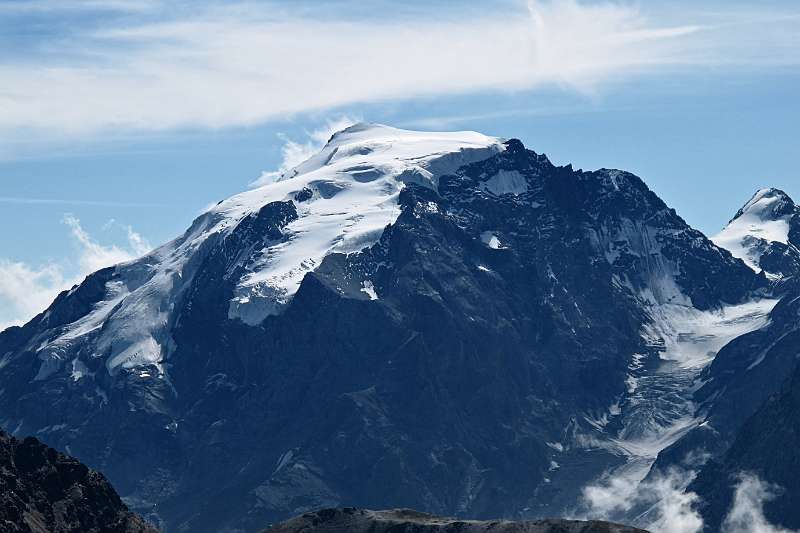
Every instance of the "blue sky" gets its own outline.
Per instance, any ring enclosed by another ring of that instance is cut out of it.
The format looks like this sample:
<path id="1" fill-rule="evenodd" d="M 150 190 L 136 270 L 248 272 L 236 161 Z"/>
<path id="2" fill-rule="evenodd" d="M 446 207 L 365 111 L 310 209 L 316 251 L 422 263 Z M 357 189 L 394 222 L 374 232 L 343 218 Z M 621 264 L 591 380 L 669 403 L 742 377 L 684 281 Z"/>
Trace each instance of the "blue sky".
<path id="1" fill-rule="evenodd" d="M 548 154 L 554 162 L 589 169 L 612 166 L 637 173 L 691 224 L 712 235 L 758 187 L 777 186 L 800 199 L 800 173 L 797 169 L 800 79 L 800 6 L 791 1 L 746 2 L 514 0 L 471 2 L 306 1 L 226 2 L 143 0 L 0 0 L 0 228 L 0 325 L 26 319 L 45 306 L 55 293 L 97 267 L 133 256 L 180 233 L 205 206 L 249 187 L 262 173 L 281 167 L 288 146 L 307 153 L 336 125 L 362 119 L 413 129 L 470 129 L 504 137 L 519 137 L 529 148 Z"/>

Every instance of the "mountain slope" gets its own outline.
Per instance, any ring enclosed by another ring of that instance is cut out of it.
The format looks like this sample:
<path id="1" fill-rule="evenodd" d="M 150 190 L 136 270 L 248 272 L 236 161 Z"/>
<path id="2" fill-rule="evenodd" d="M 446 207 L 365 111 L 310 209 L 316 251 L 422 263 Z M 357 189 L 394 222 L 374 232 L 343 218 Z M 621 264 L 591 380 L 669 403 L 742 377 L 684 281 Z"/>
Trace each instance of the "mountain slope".
<path id="1" fill-rule="evenodd" d="M 480 533 L 489 531 L 501 533 L 647 533 L 643 530 L 602 522 L 583 522 L 560 520 L 545 520 L 533 522 L 519 522 L 497 521 L 488 522 L 462 521 L 437 517 L 409 510 L 373 511 L 350 508 L 324 510 L 304 515 L 274 526 L 264 531 L 264 533 L 330 533 L 344 531 L 352 533 L 412 533 L 440 532 L 445 533 Z"/>
<path id="2" fill-rule="evenodd" d="M 700 472 L 691 489 L 701 496 L 703 504 L 701 509 L 707 525 L 712 532 L 719 527 L 734 502 L 734 487 L 743 475 L 756 476 L 770 488 L 764 502 L 764 513 L 769 523 L 791 530 L 800 529 L 800 485 L 797 474 L 800 464 L 800 455 L 797 451 L 797 444 L 800 437 L 800 372 L 796 369 L 778 394 L 774 395 L 743 424 L 729 450 L 722 456 L 709 462 Z M 795 358 L 800 352 L 800 339 L 795 338 L 794 347 Z"/>
<path id="3" fill-rule="evenodd" d="M 698 423 L 690 396 L 694 380 L 725 342 L 762 326 L 775 301 L 764 297 L 768 280 L 691 228 L 634 175 L 616 170 L 585 172 L 557 166 L 514 140 L 505 142 L 473 133 L 417 133 L 363 123 L 336 134 L 320 153 L 274 183 L 226 200 L 197 219 L 183 236 L 138 260 L 94 273 L 24 327 L 0 333 L 0 409 L 2 426 L 19 434 L 33 434 L 105 472 L 130 504 L 174 531 L 251 530 L 314 508 L 347 504 L 372 507 L 405 506 L 443 514 L 475 517 L 555 515 L 576 503 L 584 486 L 612 468 L 628 467 L 634 481 L 643 477 L 658 452 Z"/>
<path id="4" fill-rule="evenodd" d="M 762 269 L 776 281 L 771 292 L 780 302 L 770 313 L 768 322 L 756 330 L 737 338 L 723 348 L 704 372 L 703 383 L 696 396 L 709 424 L 724 441 L 730 441 L 740 425 L 762 405 L 770 395 L 777 392 L 794 369 L 798 342 L 800 303 L 797 281 L 800 276 L 800 262 L 795 263 L 794 257 L 800 258 L 800 253 L 793 243 L 800 242 L 800 209 L 786 193 L 776 189 L 762 189 L 740 210 L 723 233 L 731 243 L 730 237 L 746 228 L 747 235 L 739 242 L 745 247 L 737 251 L 747 256 L 750 267 Z M 718 236 L 714 240 L 721 244 L 726 240 Z M 724 450 L 728 446 L 720 445 L 717 449 Z"/>
<path id="5" fill-rule="evenodd" d="M 797 436 L 795 425 L 798 361 L 800 354 L 800 288 L 797 284 L 800 268 L 796 246 L 800 210 L 786 194 L 775 189 L 765 189 L 758 192 L 737 214 L 724 233 L 729 240 L 714 238 L 720 244 L 731 246 L 730 236 L 747 234 L 732 245 L 732 251 L 743 255 L 753 269 L 762 270 L 771 278 L 773 298 L 780 300 L 760 327 L 737 337 L 721 349 L 715 358 L 700 374 L 701 385 L 693 396 L 697 418 L 703 422 L 684 435 L 660 454 L 653 470 L 664 473 L 678 464 L 698 474 L 688 489 L 699 494 L 701 509 L 708 531 L 718 531 L 735 500 L 735 486 L 743 476 L 757 475 L 764 481 L 785 488 L 777 493 L 775 501 L 767 503 L 767 517 L 771 522 L 794 528 L 800 525 L 792 509 L 796 507 L 794 471 L 798 460 L 793 452 Z"/>
<path id="6" fill-rule="evenodd" d="M 0 431 L 0 530 L 9 533 L 23 532 L 38 533 L 111 533 L 153 533 L 157 531 L 128 510 L 102 475 L 89 469 L 75 460 L 46 447 L 35 439 L 29 437 L 21 442 Z"/>

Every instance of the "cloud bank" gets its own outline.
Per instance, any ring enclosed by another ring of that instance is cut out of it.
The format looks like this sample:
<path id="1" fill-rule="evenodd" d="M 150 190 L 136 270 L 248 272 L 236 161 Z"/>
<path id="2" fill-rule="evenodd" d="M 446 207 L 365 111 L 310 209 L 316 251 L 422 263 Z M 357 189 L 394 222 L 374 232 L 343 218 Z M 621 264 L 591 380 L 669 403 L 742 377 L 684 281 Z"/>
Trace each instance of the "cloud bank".
<path id="1" fill-rule="evenodd" d="M 582 518 L 602 518 L 612 520 L 624 520 L 635 509 L 641 519 L 647 522 L 646 529 L 658 533 L 700 533 L 703 528 L 703 521 L 696 509 L 698 498 L 696 494 L 685 490 L 686 486 L 694 479 L 696 472 L 673 469 L 665 473 L 659 473 L 642 481 L 623 473 L 584 488 L 583 495 L 586 511 Z"/>
<path id="2" fill-rule="evenodd" d="M 660 23 L 661 17 L 631 3 L 566 0 L 531 0 L 527 3 L 489 3 L 481 10 L 468 8 L 433 14 L 413 8 L 397 17 L 340 16 L 298 9 L 303 16 L 292 15 L 272 3 L 231 2 L 224 4 L 198 3 L 195 10 L 171 10 L 168 3 L 122 1 L 110 5 L 131 13 L 96 24 L 78 24 L 69 31 L 46 34 L 24 53 L 0 53 L 0 130 L 53 135 L 92 135 L 100 132 L 153 131 L 180 128 L 215 128 L 250 125 L 298 113 L 359 103 L 484 91 L 520 91 L 555 85 L 592 94 L 601 86 L 636 74 L 735 62 L 797 62 L 799 19 L 776 14 L 784 31 L 768 31 L 736 21 L 692 17 L 691 12 L 669 24 Z M 47 10 L 59 4 L 45 0 L 29 3 L 29 9 Z M 73 7 L 90 8 L 96 2 L 69 2 Z M 137 7 L 152 15 L 135 16 Z M 748 45 L 757 34 L 759 47 Z"/>
<path id="3" fill-rule="evenodd" d="M 71 215 L 66 215 L 63 222 L 69 229 L 70 236 L 75 244 L 75 257 L 37 267 L 21 262 L 0 258 L 0 330 L 13 325 L 21 325 L 48 307 L 60 292 L 78 283 L 87 275 L 102 268 L 133 259 L 146 253 L 151 249 L 150 244 L 129 226 L 121 226 L 127 237 L 126 246 L 122 247 L 116 245 L 104 246 L 91 237 L 81 225 L 80 220 Z M 110 221 L 109 226 L 119 226 L 114 221 Z"/>
<path id="4" fill-rule="evenodd" d="M 624 472 L 583 488 L 585 512 L 578 514 L 580 518 L 599 518 L 618 521 L 629 521 L 636 517 L 637 525 L 655 533 L 701 533 L 704 529 L 704 521 L 698 510 L 701 500 L 697 494 L 686 489 L 696 476 L 696 471 L 674 468 L 665 473 L 656 473 L 639 482 Z M 735 481 L 733 502 L 720 529 L 721 533 L 800 533 L 771 524 L 764 515 L 764 504 L 779 496 L 781 489 L 762 480 L 756 474 L 740 473 Z"/>
<path id="5" fill-rule="evenodd" d="M 722 529 L 725 533 L 798 533 L 770 524 L 764 514 L 764 504 L 773 499 L 779 494 L 779 488 L 765 482 L 755 475 L 746 473 L 740 473 L 734 494 L 734 503 L 724 522 Z"/>

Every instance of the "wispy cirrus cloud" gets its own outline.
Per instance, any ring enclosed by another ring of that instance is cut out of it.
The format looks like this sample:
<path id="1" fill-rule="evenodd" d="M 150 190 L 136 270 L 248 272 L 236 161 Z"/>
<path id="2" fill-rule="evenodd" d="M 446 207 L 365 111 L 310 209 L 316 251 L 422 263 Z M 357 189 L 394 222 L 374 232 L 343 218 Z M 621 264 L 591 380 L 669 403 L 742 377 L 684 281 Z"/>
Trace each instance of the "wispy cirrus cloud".
<path id="1" fill-rule="evenodd" d="M 271 171 L 264 171 L 259 178 L 250 183 L 250 187 L 258 187 L 274 181 L 289 170 L 303 162 L 321 150 L 333 134 L 346 128 L 358 122 L 363 119 L 343 115 L 338 117 L 329 119 L 320 127 L 305 133 L 306 140 L 298 141 L 280 133 L 279 137 L 283 142 L 281 149 L 282 159 L 278 169 Z"/>
<path id="2" fill-rule="evenodd" d="M 123 226 L 127 239 L 127 246 L 123 247 L 112 245 L 105 246 L 94 240 L 82 226 L 79 219 L 73 215 L 69 214 L 64 216 L 63 223 L 69 227 L 71 236 L 78 248 L 78 262 L 82 275 L 94 272 L 105 267 L 121 263 L 146 254 L 152 247 L 143 237 L 129 226 Z M 115 225 L 112 220 L 110 225 Z"/>
<path id="3" fill-rule="evenodd" d="M 6 14 L 45 13 L 73 11 L 134 12 L 143 12 L 153 10 L 161 4 L 156 0 L 16 0 L 14 1 L 0 3 L 0 15 Z"/>
<path id="4" fill-rule="evenodd" d="M 18 197 L 0 196 L 0 204 L 35 205 L 89 206 L 100 207 L 129 207 L 133 208 L 152 207 L 168 207 L 168 204 L 154 203 L 147 203 L 112 201 L 108 201 L 102 200 L 98 201 L 92 200 L 43 198 L 31 197 Z"/>
<path id="5" fill-rule="evenodd" d="M 151 131 L 185 128 L 216 128 L 251 125 L 297 113 L 354 104 L 434 95 L 492 91 L 516 91 L 555 86 L 590 93 L 609 82 L 640 74 L 728 63 L 744 56 L 749 61 L 775 61 L 775 49 L 800 51 L 795 32 L 757 32 L 762 44 L 756 52 L 740 53 L 757 28 L 735 25 L 732 31 L 716 25 L 714 16 L 692 17 L 690 12 L 664 25 L 645 9 L 627 3 L 566 0 L 532 0 L 466 13 L 428 15 L 420 9 L 404 11 L 402 16 L 381 19 L 309 14 L 294 16 L 270 3 L 203 4 L 195 10 L 164 10 L 157 17 L 126 17 L 98 26 L 88 25 L 51 38 L 45 35 L 30 56 L 0 56 L 0 131 L 41 135 L 94 135 L 100 132 Z M 784 16 L 781 27 L 797 30 L 800 23 Z M 797 54 L 782 54 L 783 61 L 798 61 Z"/>

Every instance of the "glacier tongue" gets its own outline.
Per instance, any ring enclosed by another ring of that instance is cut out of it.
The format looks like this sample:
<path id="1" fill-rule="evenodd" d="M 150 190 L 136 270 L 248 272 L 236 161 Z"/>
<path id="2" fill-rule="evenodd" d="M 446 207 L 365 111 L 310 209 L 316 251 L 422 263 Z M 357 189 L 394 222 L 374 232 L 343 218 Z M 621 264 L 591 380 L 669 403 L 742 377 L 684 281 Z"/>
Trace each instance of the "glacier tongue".
<path id="1" fill-rule="evenodd" d="M 660 453 L 702 422 L 693 399 L 701 371 L 713 360 L 719 350 L 735 338 L 765 326 L 770 313 L 777 303 L 778 299 L 759 299 L 710 311 L 701 311 L 689 306 L 670 304 L 653 305 L 649 311 L 651 318 L 642 331 L 643 338 L 658 352 L 658 363 L 646 364 L 644 354 L 636 354 L 630 367 L 627 393 L 605 418 L 606 423 L 601 426 L 592 420 L 587 421 L 602 432 L 590 441 L 625 459 L 621 464 L 608 470 L 583 489 L 584 504 L 591 515 L 607 519 L 639 522 L 642 516 L 627 516 L 629 510 L 619 498 L 634 497 Z M 615 418 L 615 432 L 605 431 L 608 420 Z M 692 477 L 683 480 L 687 485 Z M 653 524 L 639 524 L 649 527 Z"/>
<path id="2" fill-rule="evenodd" d="M 65 346 L 87 340 L 95 357 L 104 357 L 109 374 L 143 365 L 155 365 L 163 375 L 162 361 L 168 354 L 171 342 L 170 329 L 182 297 L 203 257 L 237 227 L 239 223 L 271 202 L 293 201 L 299 216 L 283 229 L 285 238 L 242 260 L 247 272 L 239 279 L 229 307 L 229 317 L 253 325 L 282 310 L 296 292 L 305 274 L 315 269 L 329 253 L 355 253 L 377 242 L 386 226 L 394 222 L 400 213 L 397 197 L 407 182 L 437 188 L 439 177 L 505 150 L 503 140 L 472 132 L 414 132 L 373 124 L 357 124 L 335 134 L 320 152 L 283 175 L 277 181 L 224 200 L 197 218 L 184 235 L 140 259 L 116 267 L 114 280 L 107 283 L 106 296 L 88 316 L 63 328 L 57 336 L 39 340 L 36 350 L 43 363 L 37 379 L 44 379 L 64 365 Z"/>
<path id="3" fill-rule="evenodd" d="M 650 311 L 651 321 L 645 326 L 643 336 L 650 341 L 663 343 L 663 350 L 660 355 L 662 360 L 675 362 L 681 368 L 695 369 L 705 367 L 727 343 L 740 336 L 763 327 L 767 322 L 767 316 L 777 303 L 778 299 L 762 299 L 735 305 L 729 305 L 713 311 L 700 311 L 695 308 L 681 305 L 667 304 L 653 307 Z"/>

